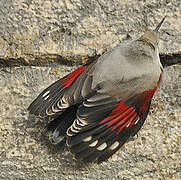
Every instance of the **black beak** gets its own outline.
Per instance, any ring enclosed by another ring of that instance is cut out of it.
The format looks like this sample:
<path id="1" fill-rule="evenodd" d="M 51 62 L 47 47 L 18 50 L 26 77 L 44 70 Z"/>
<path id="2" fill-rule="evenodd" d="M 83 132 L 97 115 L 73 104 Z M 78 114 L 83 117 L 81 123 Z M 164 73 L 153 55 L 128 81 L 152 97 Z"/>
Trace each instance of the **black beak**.
<path id="1" fill-rule="evenodd" d="M 154 31 L 157 32 L 158 32 L 158 31 L 160 28 L 166 17 L 166 15 L 157 26 Z"/>

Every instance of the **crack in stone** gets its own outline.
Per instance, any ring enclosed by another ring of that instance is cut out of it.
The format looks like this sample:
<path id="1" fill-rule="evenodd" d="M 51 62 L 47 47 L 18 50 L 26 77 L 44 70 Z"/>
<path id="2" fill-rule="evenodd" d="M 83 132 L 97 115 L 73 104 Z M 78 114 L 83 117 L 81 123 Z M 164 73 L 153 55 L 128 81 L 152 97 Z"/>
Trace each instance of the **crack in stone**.
<path id="1" fill-rule="evenodd" d="M 8 58 L 6 59 L 0 58 L 0 68 L 11 67 L 31 66 L 42 67 L 51 67 L 63 65 L 69 66 L 80 65 L 84 64 L 88 62 L 96 60 L 101 55 L 98 55 L 90 57 L 70 57 L 66 58 L 62 57 L 59 55 L 52 57 L 47 57 L 40 58 L 42 57 L 36 57 L 34 60 L 30 61 L 25 60 L 27 59 L 21 58 Z M 171 66 L 175 64 L 181 64 L 181 54 L 176 54 L 160 54 L 160 58 L 161 62 L 164 67 Z M 82 59 L 84 59 L 84 63 L 83 64 Z"/>
<path id="2" fill-rule="evenodd" d="M 181 54 L 176 53 L 174 54 L 160 54 L 160 58 L 161 62 L 164 67 L 170 66 L 176 64 L 181 64 Z"/>

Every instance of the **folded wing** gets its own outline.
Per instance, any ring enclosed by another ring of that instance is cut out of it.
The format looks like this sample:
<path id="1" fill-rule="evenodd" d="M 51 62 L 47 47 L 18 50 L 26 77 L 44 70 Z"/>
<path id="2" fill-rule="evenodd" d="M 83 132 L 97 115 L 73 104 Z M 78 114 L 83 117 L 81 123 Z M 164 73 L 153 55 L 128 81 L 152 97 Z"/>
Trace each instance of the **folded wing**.
<path id="1" fill-rule="evenodd" d="M 37 116 L 44 117 L 54 115 L 54 114 L 63 112 L 63 111 L 72 105 L 76 104 L 82 101 L 88 94 L 92 92 L 91 85 L 92 77 L 86 74 L 90 70 L 91 66 L 86 66 L 86 65 L 80 67 L 71 73 L 59 80 L 54 83 L 46 89 L 32 102 L 28 108 L 28 109 L 32 115 L 33 114 Z"/>
<path id="2" fill-rule="evenodd" d="M 97 93 L 88 99 L 84 101 L 78 110 L 77 114 L 77 118 L 72 125 L 67 131 L 68 138 L 67 143 L 71 150 L 76 156 L 77 158 L 82 159 L 87 162 L 92 162 L 98 160 L 99 163 L 107 159 L 113 154 L 128 140 L 130 136 L 134 136 L 139 130 L 143 124 L 148 114 L 152 97 L 156 89 L 156 87 L 152 89 L 141 94 L 135 96 L 125 102 L 121 101 L 118 102 L 116 98 L 112 97 L 105 93 L 103 94 Z"/>

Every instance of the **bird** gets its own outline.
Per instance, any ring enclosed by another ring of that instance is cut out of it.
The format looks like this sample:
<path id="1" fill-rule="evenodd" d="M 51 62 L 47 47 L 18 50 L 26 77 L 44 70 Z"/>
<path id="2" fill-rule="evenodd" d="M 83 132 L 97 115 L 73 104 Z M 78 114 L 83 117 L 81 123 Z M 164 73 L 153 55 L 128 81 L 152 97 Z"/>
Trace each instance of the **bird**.
<path id="1" fill-rule="evenodd" d="M 38 95 L 38 96 L 28 107 L 29 113 L 41 118 L 50 118 L 51 120 L 47 122 L 44 132 L 51 133 L 50 139 L 53 144 L 58 144 L 64 140 L 76 159 L 89 163 L 101 163 L 109 159 L 115 153 L 132 137 L 136 135 L 144 123 L 148 115 L 152 99 L 162 79 L 163 68 L 159 58 L 158 45 L 158 31 L 165 19 L 165 16 L 154 30 L 147 29 L 145 33 L 141 35 L 137 38 L 122 42 L 115 47 L 105 53 L 95 60 L 79 67 L 75 70 L 64 77 L 55 82 Z"/>

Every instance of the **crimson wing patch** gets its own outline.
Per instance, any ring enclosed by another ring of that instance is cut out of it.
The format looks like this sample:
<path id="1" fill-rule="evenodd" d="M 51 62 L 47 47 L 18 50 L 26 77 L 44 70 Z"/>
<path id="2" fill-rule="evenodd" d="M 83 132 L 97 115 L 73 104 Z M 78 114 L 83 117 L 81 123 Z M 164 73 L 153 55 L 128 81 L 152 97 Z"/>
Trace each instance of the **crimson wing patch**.
<path id="1" fill-rule="evenodd" d="M 44 117 L 56 114 L 62 112 L 71 105 L 75 104 L 75 100 L 80 99 L 81 99 L 81 95 L 77 93 L 77 97 L 76 97 L 71 94 L 75 94 L 74 92 L 78 89 L 80 93 L 80 91 L 81 87 L 79 85 L 83 78 L 87 77 L 88 79 L 90 78 L 85 75 L 87 74 L 83 74 L 83 73 L 87 67 L 86 65 L 80 67 L 74 71 L 51 85 L 46 89 L 32 102 L 28 108 L 28 109 L 32 115 L 33 114 L 37 116 Z M 71 86 L 74 82 L 76 86 Z M 82 79 L 77 77 L 82 76 Z"/>
<path id="2" fill-rule="evenodd" d="M 129 104 L 124 103 L 123 101 L 117 102 L 116 99 L 105 94 L 97 94 L 90 98 L 85 101 L 79 108 L 77 114 L 77 118 L 74 122 L 72 126 L 67 130 L 68 139 L 67 140 L 67 144 L 70 148 L 77 158 L 82 159 L 87 162 L 91 162 L 96 161 L 101 162 L 109 158 L 113 154 L 128 140 L 130 136 L 134 136 L 140 129 L 144 122 L 148 114 L 151 102 L 152 97 L 156 89 L 151 90 L 148 92 L 144 92 L 144 101 L 141 102 L 142 96 L 140 95 L 129 100 Z"/>
<path id="3" fill-rule="evenodd" d="M 76 69 L 76 70 L 69 74 L 61 80 L 61 83 L 64 85 L 63 88 L 68 88 L 75 80 L 82 72 L 84 72 L 87 67 L 86 65 L 84 66 L 82 66 Z"/>
<path id="4" fill-rule="evenodd" d="M 107 122 L 107 126 L 109 127 L 113 127 L 111 129 L 112 131 L 116 131 L 116 134 L 119 134 L 126 126 L 126 128 L 130 128 L 139 121 L 139 116 L 136 111 L 136 109 L 125 104 L 121 101 L 116 108 L 112 111 L 111 115 L 106 118 L 99 123 L 102 124 Z"/>

